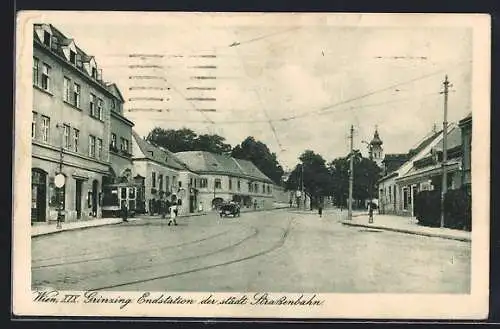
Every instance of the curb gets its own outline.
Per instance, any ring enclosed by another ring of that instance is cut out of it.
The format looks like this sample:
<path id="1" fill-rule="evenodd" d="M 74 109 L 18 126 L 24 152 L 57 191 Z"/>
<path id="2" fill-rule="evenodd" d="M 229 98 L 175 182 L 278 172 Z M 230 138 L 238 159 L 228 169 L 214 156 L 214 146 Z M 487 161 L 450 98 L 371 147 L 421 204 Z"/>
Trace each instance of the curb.
<path id="1" fill-rule="evenodd" d="M 42 233 L 35 235 L 31 235 L 31 238 L 35 238 L 43 236 L 51 235 L 60 233 L 65 232 L 72 231 L 81 230 L 99 227 L 111 225 L 117 225 L 123 223 L 123 221 L 119 221 L 121 222 L 111 223 L 104 223 L 100 225 L 95 225 L 87 226 L 77 227 L 66 229 L 62 229 L 54 231 L 43 233 Z"/>
<path id="2" fill-rule="evenodd" d="M 430 237 L 434 237 L 465 242 L 471 242 L 471 238 L 460 237 L 456 237 L 448 235 L 432 233 L 415 231 L 404 229 L 393 228 L 389 227 L 372 225 L 353 223 L 342 221 L 341 223 L 344 225 L 349 226 L 369 228 L 396 232 Z"/>

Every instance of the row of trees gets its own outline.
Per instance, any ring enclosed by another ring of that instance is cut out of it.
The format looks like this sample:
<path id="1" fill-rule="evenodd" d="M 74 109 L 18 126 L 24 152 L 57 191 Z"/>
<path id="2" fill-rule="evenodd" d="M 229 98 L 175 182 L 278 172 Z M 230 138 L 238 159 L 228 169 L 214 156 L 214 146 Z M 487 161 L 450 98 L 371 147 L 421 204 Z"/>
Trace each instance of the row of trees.
<path id="1" fill-rule="evenodd" d="M 301 190 L 303 185 L 305 194 L 311 199 L 313 204 L 325 196 L 333 196 L 337 206 L 346 206 L 349 192 L 349 156 L 337 158 L 329 163 L 320 155 L 311 150 L 306 150 L 299 158 L 301 163 L 297 165 L 291 173 L 286 183 L 286 190 Z M 377 198 L 377 181 L 380 176 L 380 169 L 376 163 L 369 159 L 363 157 L 358 150 L 353 153 L 353 166 L 354 170 L 353 181 L 353 199 L 357 201 L 359 207 L 363 201 L 371 197 Z"/>
<path id="2" fill-rule="evenodd" d="M 254 137 L 249 136 L 240 144 L 233 147 L 227 143 L 224 137 L 216 134 L 196 134 L 193 130 L 186 128 L 176 130 L 172 129 L 167 130 L 157 127 L 152 130 L 148 135 L 146 139 L 149 141 L 166 148 L 173 152 L 194 151 L 206 151 L 221 154 L 226 154 L 239 159 L 243 159 L 251 161 L 267 176 L 277 184 L 280 184 L 284 171 L 282 167 L 278 162 L 276 154 L 271 152 L 266 144 L 254 139 Z"/>

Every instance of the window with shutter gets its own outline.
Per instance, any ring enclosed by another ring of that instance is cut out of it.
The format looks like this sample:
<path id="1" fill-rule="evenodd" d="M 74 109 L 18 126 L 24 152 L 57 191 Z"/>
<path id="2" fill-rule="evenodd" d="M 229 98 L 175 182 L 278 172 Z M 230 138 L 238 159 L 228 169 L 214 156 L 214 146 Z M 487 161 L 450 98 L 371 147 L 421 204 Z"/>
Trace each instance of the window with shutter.
<path id="1" fill-rule="evenodd" d="M 73 105 L 78 108 L 80 108 L 81 87 L 79 84 L 75 83 L 74 84 L 74 90 Z"/>
<path id="2" fill-rule="evenodd" d="M 41 87 L 45 90 L 49 91 L 50 89 L 50 79 L 51 67 L 48 65 L 44 63 L 43 62 L 42 79 L 42 85 Z"/>
<path id="3" fill-rule="evenodd" d="M 33 84 L 38 86 L 39 84 L 39 59 L 35 57 L 33 57 Z"/>

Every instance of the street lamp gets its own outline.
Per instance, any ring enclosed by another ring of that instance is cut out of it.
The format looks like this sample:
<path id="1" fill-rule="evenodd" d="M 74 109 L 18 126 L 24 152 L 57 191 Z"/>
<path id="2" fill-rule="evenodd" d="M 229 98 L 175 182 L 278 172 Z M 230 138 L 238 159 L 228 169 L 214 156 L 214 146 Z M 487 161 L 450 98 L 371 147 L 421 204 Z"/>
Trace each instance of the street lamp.
<path id="1" fill-rule="evenodd" d="M 62 189 L 65 184 L 65 177 L 62 171 L 64 152 L 63 154 L 64 144 L 63 136 L 64 130 L 64 125 L 58 124 L 57 123 L 56 128 L 61 129 L 60 157 L 59 158 L 59 170 L 54 179 L 54 183 L 57 189 L 56 192 L 58 202 L 57 215 L 57 228 L 62 228 L 62 219 L 63 213 L 62 215 L 63 209 L 62 210 L 63 202 Z"/>

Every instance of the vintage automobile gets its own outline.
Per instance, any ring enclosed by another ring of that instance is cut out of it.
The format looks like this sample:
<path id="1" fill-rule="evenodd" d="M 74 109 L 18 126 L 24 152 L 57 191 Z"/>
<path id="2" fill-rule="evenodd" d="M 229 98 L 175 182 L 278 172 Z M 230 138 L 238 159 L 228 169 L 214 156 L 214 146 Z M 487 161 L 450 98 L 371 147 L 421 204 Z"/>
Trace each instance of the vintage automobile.
<path id="1" fill-rule="evenodd" d="M 238 204 L 234 203 L 228 203 L 220 206 L 219 211 L 220 217 L 232 215 L 234 217 L 239 217 L 240 215 L 240 207 Z"/>

